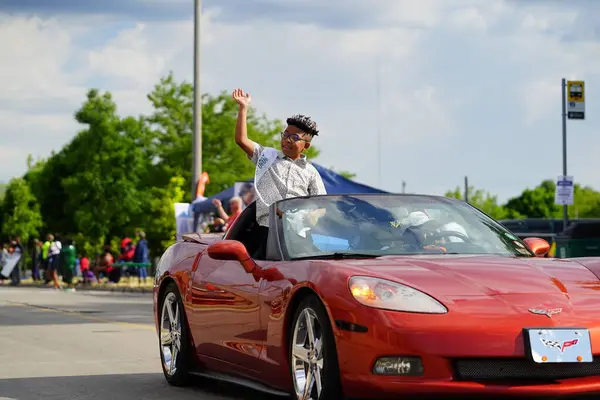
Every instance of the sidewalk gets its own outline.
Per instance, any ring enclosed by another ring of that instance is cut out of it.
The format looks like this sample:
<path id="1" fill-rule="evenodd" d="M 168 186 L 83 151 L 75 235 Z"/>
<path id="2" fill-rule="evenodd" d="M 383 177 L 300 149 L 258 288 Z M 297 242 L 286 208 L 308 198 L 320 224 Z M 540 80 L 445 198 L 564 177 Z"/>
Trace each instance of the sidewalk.
<path id="1" fill-rule="evenodd" d="M 75 278 L 73 280 L 77 291 L 84 290 L 92 290 L 114 292 L 152 293 L 153 289 L 153 278 L 151 277 L 147 278 L 145 283 L 140 284 L 138 277 L 134 278 L 122 277 L 119 283 L 107 283 L 109 282 L 94 283 L 84 286 L 81 282 L 81 278 Z M 42 289 L 53 289 L 53 283 L 51 282 L 45 286 L 42 281 L 35 281 L 30 278 L 21 279 L 20 287 L 38 287 Z M 0 284 L 0 288 L 4 286 L 9 287 L 10 285 L 10 280 L 7 280 Z"/>

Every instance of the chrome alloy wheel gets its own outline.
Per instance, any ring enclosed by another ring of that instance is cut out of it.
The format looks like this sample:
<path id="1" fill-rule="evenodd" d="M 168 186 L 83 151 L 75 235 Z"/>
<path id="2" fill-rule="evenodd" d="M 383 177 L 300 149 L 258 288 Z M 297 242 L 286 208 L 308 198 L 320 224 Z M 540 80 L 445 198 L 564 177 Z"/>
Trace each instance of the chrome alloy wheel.
<path id="1" fill-rule="evenodd" d="M 165 298 L 162 306 L 160 330 L 160 342 L 162 351 L 164 371 L 171 377 L 177 372 L 177 361 L 181 347 L 181 321 L 180 312 L 176 295 L 171 291 Z"/>
<path id="2" fill-rule="evenodd" d="M 322 330 L 316 314 L 314 310 L 310 308 L 305 308 L 298 317 L 295 324 L 293 332 L 291 358 L 291 365 L 295 391 L 299 400 L 319 399 L 323 388 L 323 341 Z"/>

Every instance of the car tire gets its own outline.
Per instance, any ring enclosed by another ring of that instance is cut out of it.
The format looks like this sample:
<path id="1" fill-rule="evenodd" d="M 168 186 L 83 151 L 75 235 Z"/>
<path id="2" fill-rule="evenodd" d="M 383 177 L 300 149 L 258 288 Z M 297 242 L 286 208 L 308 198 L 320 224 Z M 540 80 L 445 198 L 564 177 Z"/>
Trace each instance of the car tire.
<path id="1" fill-rule="evenodd" d="M 316 295 L 310 295 L 301 301 L 293 316 L 290 326 L 288 349 L 290 370 L 294 391 L 291 398 L 300 399 L 302 391 L 307 385 L 302 385 L 302 379 L 306 380 L 310 369 L 312 377 L 316 375 L 314 371 L 318 369 L 321 383 L 321 392 L 318 396 L 316 381 L 313 385 L 313 392 L 310 398 L 321 400 L 340 400 L 344 398 L 340 381 L 340 375 L 336 345 L 330 320 L 324 306 Z M 307 330 L 307 316 L 311 319 L 311 325 L 313 330 L 314 344 L 320 340 L 321 345 L 313 345 Z"/>
<path id="2" fill-rule="evenodd" d="M 174 386 L 185 386 L 189 384 L 191 379 L 190 373 L 193 368 L 193 351 L 183 302 L 176 284 L 172 282 L 168 284 L 160 301 L 159 328 L 159 349 L 163 373 L 168 383 Z M 171 365 L 172 355 L 177 347 L 177 339 L 179 342 L 179 347 L 174 358 L 173 366 Z M 171 304 L 171 316 L 168 312 L 168 304 Z"/>

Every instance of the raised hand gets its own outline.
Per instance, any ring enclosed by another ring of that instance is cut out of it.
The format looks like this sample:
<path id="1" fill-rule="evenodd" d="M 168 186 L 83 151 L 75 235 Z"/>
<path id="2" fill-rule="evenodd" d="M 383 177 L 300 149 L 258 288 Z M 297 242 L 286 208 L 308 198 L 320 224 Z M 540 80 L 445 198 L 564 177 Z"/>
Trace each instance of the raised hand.
<path id="1" fill-rule="evenodd" d="M 245 93 L 242 89 L 238 88 L 233 91 L 232 96 L 233 98 L 240 107 L 248 107 L 251 101 L 251 97 L 250 93 Z"/>

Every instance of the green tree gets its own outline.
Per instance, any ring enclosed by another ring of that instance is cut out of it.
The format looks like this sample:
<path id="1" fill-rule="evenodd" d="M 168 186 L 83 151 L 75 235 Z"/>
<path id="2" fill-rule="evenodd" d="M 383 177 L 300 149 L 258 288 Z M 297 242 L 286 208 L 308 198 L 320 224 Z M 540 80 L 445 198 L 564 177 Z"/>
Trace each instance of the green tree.
<path id="1" fill-rule="evenodd" d="M 152 171 L 151 186 L 163 187 L 167 185 L 171 177 L 178 176 L 185 178 L 185 187 L 191 187 L 193 112 L 193 85 L 188 82 L 177 83 L 171 73 L 158 83 L 148 97 L 154 108 L 154 112 L 147 120 L 156 148 L 156 164 Z M 238 181 L 247 180 L 253 176 L 255 167 L 235 143 L 234 136 L 238 107 L 229 93 L 223 92 L 216 96 L 203 94 L 202 118 L 203 171 L 209 173 L 210 183 L 206 188 L 206 197 L 228 188 Z M 277 120 L 270 120 L 264 115 L 259 116 L 252 107 L 248 114 L 248 134 L 251 139 L 263 145 L 275 147 L 279 146 L 279 133 L 284 129 L 284 123 Z M 318 156 L 319 152 L 313 145 L 307 152 L 307 156 L 312 159 Z"/>
<path id="2" fill-rule="evenodd" d="M 44 164 L 38 169 L 34 168 L 30 170 L 25 174 L 25 178 L 29 183 L 32 190 L 39 202 L 44 221 L 44 229 L 46 233 L 71 232 L 76 232 L 77 228 L 74 219 L 73 210 L 68 210 L 65 206 L 68 200 L 68 196 L 63 187 L 62 183 L 62 179 L 69 176 L 74 170 L 67 164 L 67 149 L 63 148 L 57 153 L 53 152 Z"/>
<path id="3" fill-rule="evenodd" d="M 506 208 L 510 217 L 513 218 L 525 217 L 530 218 L 562 218 L 562 206 L 555 204 L 555 192 L 556 184 L 551 180 L 545 180 L 533 189 L 526 188 L 518 197 L 511 198 L 506 204 Z M 575 184 L 574 189 L 574 204 L 568 207 L 568 213 L 570 218 L 589 218 L 600 217 L 600 193 L 589 187 L 583 187 L 579 184 Z"/>
<path id="4" fill-rule="evenodd" d="M 592 188 L 587 186 L 583 187 L 578 184 L 575 184 L 574 189 L 574 204 L 568 207 L 568 213 L 570 218 L 600 218 L 600 193 Z M 562 206 L 558 206 L 561 210 L 559 213 L 562 215 Z"/>
<path id="5" fill-rule="evenodd" d="M 116 106 L 109 93 L 100 94 L 97 90 L 90 90 L 85 101 L 75 115 L 77 121 L 87 127 L 57 153 L 52 153 L 48 159 L 32 163 L 25 176 L 39 200 L 48 232 L 72 235 L 79 233 L 78 240 L 101 242 L 111 237 L 126 234 L 142 213 L 142 197 L 139 192 L 141 177 L 149 173 L 152 159 L 148 157 L 147 143 L 150 139 L 141 118 L 128 117 L 123 119 L 117 115 Z"/>
<path id="6" fill-rule="evenodd" d="M 497 197 L 483 190 L 469 186 L 468 191 L 468 202 L 475 207 L 497 220 L 505 218 L 507 217 L 506 210 L 502 206 L 498 204 Z M 464 201 L 464 190 L 458 187 L 453 191 L 449 191 L 444 194 L 447 197 L 458 199 Z"/>
<path id="7" fill-rule="evenodd" d="M 356 174 L 348 171 L 342 170 L 337 171 L 334 167 L 330 167 L 329 169 L 346 178 L 347 179 L 351 180 L 355 178 L 358 175 Z"/>
<path id="8" fill-rule="evenodd" d="M 523 191 L 520 196 L 510 199 L 505 206 L 507 210 L 509 218 L 555 218 L 559 216 L 560 210 L 558 206 L 554 203 L 555 191 L 555 184 L 550 180 L 546 180 L 532 190 L 528 188 Z"/>
<path id="9" fill-rule="evenodd" d="M 0 201 L 3 198 L 7 187 L 7 184 L 1 183 L 0 184 Z"/>
<path id="10" fill-rule="evenodd" d="M 143 124 L 142 120 L 131 117 L 121 119 L 116 112 L 116 106 L 109 92 L 102 95 L 97 90 L 90 90 L 87 100 L 75 115 L 78 122 L 87 125 L 87 129 L 80 132 L 66 148 L 66 161 L 71 173 L 60 180 L 67 195 L 66 209 L 74 215 L 74 221 L 78 231 L 89 237 L 98 239 L 124 234 L 136 222 L 135 218 L 141 214 L 143 201 L 139 190 L 141 177 L 146 174 L 151 164 L 139 142 L 145 142 Z"/>
<path id="11" fill-rule="evenodd" d="M 2 232 L 5 237 L 20 236 L 23 243 L 25 243 L 31 238 L 38 236 L 43 223 L 39 205 L 28 184 L 23 178 L 14 178 L 8 184 L 2 204 Z"/>

